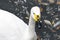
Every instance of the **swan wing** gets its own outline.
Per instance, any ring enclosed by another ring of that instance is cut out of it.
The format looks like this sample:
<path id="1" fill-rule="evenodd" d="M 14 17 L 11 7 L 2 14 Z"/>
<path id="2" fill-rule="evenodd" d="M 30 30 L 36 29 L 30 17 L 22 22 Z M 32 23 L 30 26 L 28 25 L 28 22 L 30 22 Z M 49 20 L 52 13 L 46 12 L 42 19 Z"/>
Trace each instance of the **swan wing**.
<path id="1" fill-rule="evenodd" d="M 11 13 L 10 13 L 6 11 L 0 10 L 0 40 L 22 40 L 24 35 L 28 30 L 28 27 L 26 23 L 25 23 L 20 19 L 16 16 Z"/>

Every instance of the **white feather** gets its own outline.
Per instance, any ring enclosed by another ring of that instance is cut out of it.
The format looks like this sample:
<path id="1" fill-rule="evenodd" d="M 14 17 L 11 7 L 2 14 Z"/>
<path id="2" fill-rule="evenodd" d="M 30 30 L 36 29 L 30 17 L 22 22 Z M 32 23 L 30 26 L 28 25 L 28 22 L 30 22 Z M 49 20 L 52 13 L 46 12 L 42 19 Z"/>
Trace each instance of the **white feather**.
<path id="1" fill-rule="evenodd" d="M 35 26 L 32 26 L 33 24 L 31 25 L 32 27 L 29 26 L 21 20 L 21 19 L 11 13 L 9 13 L 10 12 L 4 11 L 0 9 L 0 40 L 37 40 L 37 37 L 35 32 L 35 30 L 32 30 L 35 29 Z M 31 23 L 33 23 L 32 21 Z M 32 29 L 32 28 L 34 28 Z M 40 13 L 40 12 L 39 13 Z"/>

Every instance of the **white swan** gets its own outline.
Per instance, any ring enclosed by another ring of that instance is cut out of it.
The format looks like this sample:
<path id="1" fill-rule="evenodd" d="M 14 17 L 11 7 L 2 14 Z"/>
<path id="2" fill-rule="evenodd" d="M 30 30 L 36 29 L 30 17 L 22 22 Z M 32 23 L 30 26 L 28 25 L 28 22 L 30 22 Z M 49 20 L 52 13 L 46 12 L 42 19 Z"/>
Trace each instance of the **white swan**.
<path id="1" fill-rule="evenodd" d="M 37 22 L 40 17 L 40 11 L 39 7 L 36 6 L 32 8 L 31 11 L 29 22 L 29 25 L 28 25 L 25 23 L 20 19 L 16 16 L 11 13 L 8 12 L 0 9 L 0 40 L 37 40 L 37 37 L 35 31 L 35 22 L 36 20 Z"/>

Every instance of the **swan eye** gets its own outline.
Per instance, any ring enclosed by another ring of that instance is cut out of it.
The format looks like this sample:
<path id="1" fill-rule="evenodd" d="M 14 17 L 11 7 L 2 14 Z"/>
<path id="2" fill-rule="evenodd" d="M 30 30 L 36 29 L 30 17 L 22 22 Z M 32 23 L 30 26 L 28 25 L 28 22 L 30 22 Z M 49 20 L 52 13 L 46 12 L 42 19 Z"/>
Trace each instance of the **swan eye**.
<path id="1" fill-rule="evenodd" d="M 34 19 L 35 21 L 39 21 L 40 15 L 36 15 L 34 12 L 33 16 L 34 14 Z"/>
<path id="2" fill-rule="evenodd" d="M 36 16 L 39 18 L 39 15 Z"/>

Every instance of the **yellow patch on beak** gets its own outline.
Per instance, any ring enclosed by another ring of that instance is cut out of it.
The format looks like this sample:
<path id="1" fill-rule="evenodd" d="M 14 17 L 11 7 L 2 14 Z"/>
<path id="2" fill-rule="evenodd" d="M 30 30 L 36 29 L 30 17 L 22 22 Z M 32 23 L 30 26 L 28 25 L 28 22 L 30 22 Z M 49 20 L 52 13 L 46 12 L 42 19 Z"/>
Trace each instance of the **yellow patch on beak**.
<path id="1" fill-rule="evenodd" d="M 40 17 L 40 13 L 39 15 L 34 14 L 34 19 L 35 21 L 39 21 Z"/>

